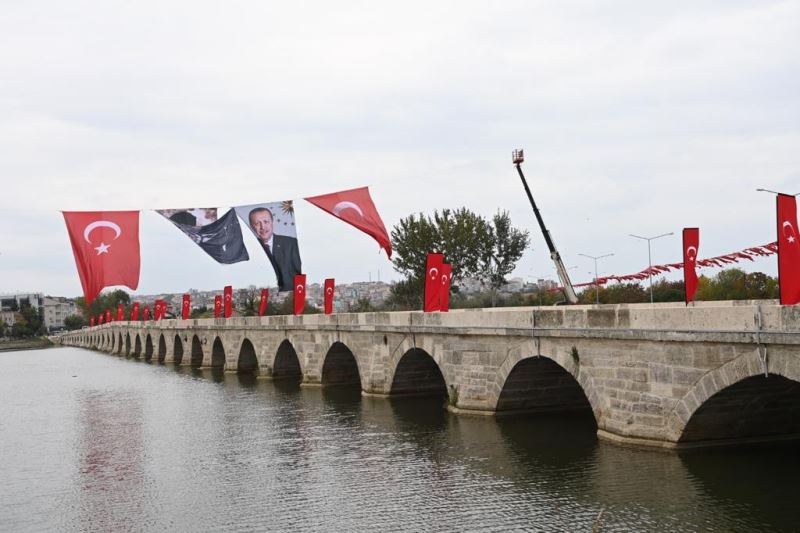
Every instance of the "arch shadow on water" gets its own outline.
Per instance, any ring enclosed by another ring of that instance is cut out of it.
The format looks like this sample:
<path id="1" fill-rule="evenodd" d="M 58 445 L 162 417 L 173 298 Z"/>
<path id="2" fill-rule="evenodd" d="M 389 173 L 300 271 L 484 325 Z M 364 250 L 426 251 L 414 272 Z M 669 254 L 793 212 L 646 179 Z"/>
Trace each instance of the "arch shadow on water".
<path id="1" fill-rule="evenodd" d="M 321 377 L 321 382 L 324 387 L 338 387 L 357 388 L 360 392 L 361 386 L 361 379 L 357 361 L 351 350 L 344 344 L 337 341 L 331 346 L 326 355 L 324 360 Z"/>
<path id="2" fill-rule="evenodd" d="M 173 341 L 173 360 L 174 364 L 179 365 L 182 363 L 183 353 L 184 352 L 182 340 L 178 334 L 175 334 Z"/>
<path id="3" fill-rule="evenodd" d="M 202 366 L 204 357 L 202 346 L 202 344 L 198 336 L 194 335 L 192 338 L 191 351 L 191 358 L 190 363 L 192 367 L 198 367 Z"/>
<path id="4" fill-rule="evenodd" d="M 125 340 L 125 344 L 124 353 L 126 357 L 129 357 L 131 352 L 131 341 L 130 334 L 126 332 Z"/>
<path id="5" fill-rule="evenodd" d="M 136 334 L 135 336 L 133 353 L 133 357 L 138 359 L 140 357 L 142 350 L 142 343 L 139 334 Z"/>
<path id="6" fill-rule="evenodd" d="M 224 370 L 225 366 L 226 358 L 224 347 L 220 338 L 218 336 L 214 341 L 212 348 L 211 367 Z"/>
<path id="7" fill-rule="evenodd" d="M 405 353 L 400 359 L 395 370 L 390 391 L 392 397 L 430 396 L 432 397 L 447 398 L 448 394 L 445 379 L 439 367 L 433 358 L 425 350 L 414 348 Z"/>
<path id="8" fill-rule="evenodd" d="M 747 377 L 715 393 L 693 412 L 682 433 L 678 444 L 707 444 L 743 441 L 750 439 L 777 437 L 800 439 L 800 382 L 775 374 L 759 375 Z"/>
<path id="9" fill-rule="evenodd" d="M 121 333 L 119 333 L 118 336 L 117 342 L 115 348 L 114 353 L 118 354 L 122 354 L 123 350 L 123 338 Z"/>
<path id="10" fill-rule="evenodd" d="M 166 342 L 164 335 L 160 334 L 159 338 L 158 347 L 157 360 L 159 364 L 163 364 L 165 362 L 167 349 Z"/>
<path id="11" fill-rule="evenodd" d="M 149 332 L 146 337 L 145 342 L 144 360 L 147 362 L 151 362 L 153 356 L 154 350 L 152 338 Z"/>
<path id="12" fill-rule="evenodd" d="M 272 376 L 274 380 L 284 380 L 299 383 L 302 381 L 302 372 L 298 356 L 293 346 L 289 340 L 285 338 L 278 347 L 274 361 L 272 372 Z"/>

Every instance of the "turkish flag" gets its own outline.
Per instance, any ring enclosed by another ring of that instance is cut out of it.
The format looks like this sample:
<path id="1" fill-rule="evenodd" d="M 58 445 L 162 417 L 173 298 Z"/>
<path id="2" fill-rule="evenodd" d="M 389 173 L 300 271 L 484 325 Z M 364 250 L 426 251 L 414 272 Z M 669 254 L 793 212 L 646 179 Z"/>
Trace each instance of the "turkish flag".
<path id="1" fill-rule="evenodd" d="M 98 212 L 63 212 L 84 294 L 86 304 L 90 305 L 104 287 L 119 285 L 124 285 L 134 290 L 138 287 L 140 268 L 139 235 L 139 211 L 100 211 Z"/>
<path id="2" fill-rule="evenodd" d="M 149 305 L 145 305 L 143 312 L 143 319 L 145 322 L 149 320 L 150 320 L 150 313 L 151 313 Z"/>
<path id="3" fill-rule="evenodd" d="M 160 300 L 156 300 L 154 303 L 153 308 L 153 320 L 156 321 L 160 320 L 161 314 L 161 307 Z"/>
<path id="4" fill-rule="evenodd" d="M 93 316 L 91 316 L 89 321 L 90 327 L 93 327 L 95 324 L 95 317 Z"/>
<path id="5" fill-rule="evenodd" d="M 294 277 L 294 315 L 301 315 L 305 306 L 306 292 L 306 275 L 302 274 L 296 274 Z"/>
<path id="6" fill-rule="evenodd" d="M 98 316 L 98 325 L 102 325 L 104 322 L 105 314 L 104 312 L 100 312 L 100 313 Z"/>
<path id="7" fill-rule="evenodd" d="M 232 286 L 224 286 L 224 317 L 229 319 L 232 315 L 232 304 L 233 306 L 232 297 Z"/>
<path id="8" fill-rule="evenodd" d="M 333 306 L 335 287 L 335 281 L 332 277 L 324 280 L 324 314 L 332 314 L 333 310 Z"/>
<path id="9" fill-rule="evenodd" d="M 443 263 L 441 266 L 440 278 L 441 282 L 440 293 L 440 309 L 443 313 L 449 311 L 449 295 L 450 291 L 452 267 L 451 264 Z"/>
<path id="10" fill-rule="evenodd" d="M 122 304 L 118 304 L 117 309 L 116 321 L 123 321 L 124 319 L 124 308 Z"/>
<path id="11" fill-rule="evenodd" d="M 696 271 L 696 265 L 699 246 L 699 228 L 683 228 L 683 255 L 685 294 L 686 305 L 694 299 L 698 284 L 698 279 Z"/>
<path id="12" fill-rule="evenodd" d="M 134 302 L 131 309 L 131 313 L 130 320 L 133 321 L 138 321 L 139 319 L 140 306 L 139 302 Z"/>
<path id="13" fill-rule="evenodd" d="M 426 272 L 424 296 L 424 312 L 428 312 L 439 311 L 441 307 L 440 301 L 441 283 L 441 268 L 444 261 L 444 256 L 440 253 L 428 253 L 426 264 Z"/>
<path id="14" fill-rule="evenodd" d="M 112 317 L 111 312 L 108 308 L 105 312 L 105 322 L 108 323 L 112 322 Z"/>
<path id="15" fill-rule="evenodd" d="M 371 198 L 368 187 L 362 187 L 318 196 L 304 198 L 309 202 L 373 237 L 386 252 L 388 257 L 391 258 L 392 251 L 390 238 Z"/>
<path id="16" fill-rule="evenodd" d="M 214 318 L 218 318 L 221 316 L 222 312 L 222 296 L 220 295 L 215 295 L 214 308 Z"/>
<path id="17" fill-rule="evenodd" d="M 800 241 L 798 241 L 797 222 L 797 212 L 796 197 L 779 193 L 777 197 L 778 267 L 778 276 L 780 292 L 780 305 L 794 305 L 800 303 Z"/>
<path id="18" fill-rule="evenodd" d="M 190 308 L 191 296 L 188 294 L 184 294 L 182 301 L 182 319 L 185 320 L 189 319 L 190 315 Z"/>
<path id="19" fill-rule="evenodd" d="M 264 288 L 266 289 L 262 289 L 261 294 L 259 306 L 259 316 L 264 316 L 267 310 L 269 291 L 268 293 L 268 289 Z"/>

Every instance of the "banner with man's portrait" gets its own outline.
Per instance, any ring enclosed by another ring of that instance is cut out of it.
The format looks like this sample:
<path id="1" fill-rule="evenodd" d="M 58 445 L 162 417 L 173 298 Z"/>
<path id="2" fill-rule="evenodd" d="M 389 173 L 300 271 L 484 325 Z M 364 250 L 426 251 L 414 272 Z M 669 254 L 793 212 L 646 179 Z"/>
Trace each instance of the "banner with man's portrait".
<path id="1" fill-rule="evenodd" d="M 157 212 L 169 220 L 215 260 L 223 264 L 231 264 L 248 260 L 249 256 L 244 244 L 241 229 L 234 210 L 230 209 L 223 217 L 217 218 L 217 208 L 192 208 L 190 209 L 171 209 L 157 210 Z"/>
<path id="2" fill-rule="evenodd" d="M 264 203 L 234 207 L 235 211 L 242 220 L 251 230 L 257 239 L 268 258 L 276 275 L 279 291 L 292 291 L 294 276 L 302 272 L 296 228 L 295 216 L 293 202 L 288 201 Z"/>

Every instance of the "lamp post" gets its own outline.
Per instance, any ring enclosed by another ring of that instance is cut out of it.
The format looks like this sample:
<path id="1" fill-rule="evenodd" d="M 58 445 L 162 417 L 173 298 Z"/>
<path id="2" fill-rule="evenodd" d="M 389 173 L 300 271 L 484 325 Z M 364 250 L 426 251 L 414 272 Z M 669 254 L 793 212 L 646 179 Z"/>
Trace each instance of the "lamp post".
<path id="1" fill-rule="evenodd" d="M 600 259 L 612 256 L 615 254 L 610 253 L 599 256 L 593 256 L 586 254 L 578 253 L 578 255 L 592 259 L 594 262 L 594 282 L 596 290 L 596 304 L 599 305 L 599 285 L 597 281 L 598 279 L 597 261 Z"/>
<path id="2" fill-rule="evenodd" d="M 768 189 L 761 188 L 757 188 L 756 191 L 759 192 L 765 192 L 775 194 L 783 194 L 789 196 L 796 196 L 800 195 L 800 193 L 789 194 L 787 193 L 783 193 L 776 191 Z"/>
<path id="3" fill-rule="evenodd" d="M 645 237 L 632 234 L 628 235 L 638 239 L 647 241 L 648 247 L 648 262 L 649 266 L 648 271 L 648 275 L 650 291 L 651 306 L 654 302 L 653 301 L 652 270 L 651 246 L 650 242 L 656 239 L 667 236 L 674 235 L 673 231 L 659 235 L 651 237 Z"/>

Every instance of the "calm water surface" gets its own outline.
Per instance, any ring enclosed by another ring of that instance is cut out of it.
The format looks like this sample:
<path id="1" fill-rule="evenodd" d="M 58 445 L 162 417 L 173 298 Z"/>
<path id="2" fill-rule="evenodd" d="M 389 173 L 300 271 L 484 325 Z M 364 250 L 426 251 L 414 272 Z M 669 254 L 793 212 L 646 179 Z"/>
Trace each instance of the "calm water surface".
<path id="1" fill-rule="evenodd" d="M 486 419 L 451 416 L 434 400 L 390 400 L 361 398 L 359 391 L 319 389 L 145 363 L 73 348 L 0 353 L 0 531 L 444 531 L 527 531 L 532 530 L 599 531 L 800 531 L 800 447 L 790 446 L 679 454 L 628 449 L 597 441 L 590 420 L 555 418 Z"/>

